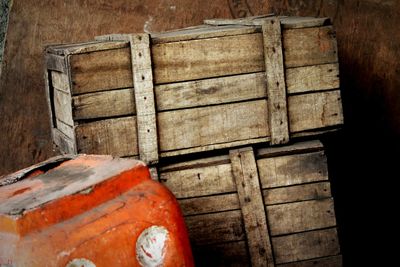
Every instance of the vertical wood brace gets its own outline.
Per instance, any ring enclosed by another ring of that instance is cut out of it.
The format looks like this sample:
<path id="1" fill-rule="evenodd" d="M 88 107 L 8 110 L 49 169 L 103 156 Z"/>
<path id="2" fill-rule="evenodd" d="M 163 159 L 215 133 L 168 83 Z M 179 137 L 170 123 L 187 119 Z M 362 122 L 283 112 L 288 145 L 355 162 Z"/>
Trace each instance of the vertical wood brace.
<path id="1" fill-rule="evenodd" d="M 264 51 L 264 55 L 266 74 L 266 78 L 268 102 L 268 113 L 271 137 L 271 145 L 281 144 L 289 143 L 289 131 L 287 105 L 286 90 L 284 70 L 281 30 L 281 24 L 279 18 L 273 17 L 275 18 L 264 20 L 262 24 Z"/>
<path id="2" fill-rule="evenodd" d="M 156 118 L 155 103 L 153 83 L 153 78 L 151 62 L 150 38 L 149 34 L 116 34 L 96 37 L 97 40 L 109 40 L 130 41 L 132 67 L 135 101 L 136 107 L 138 140 L 139 156 L 141 160 L 150 165 L 153 164 L 158 163 L 158 148 L 157 135 Z"/>
<path id="3" fill-rule="evenodd" d="M 238 191 L 239 200 L 243 217 L 245 229 L 247 237 L 249 250 L 251 261 L 253 267 L 260 266 L 266 266 L 270 267 L 274 266 L 270 237 L 269 236 L 263 199 L 261 191 L 255 158 L 252 147 L 229 151 L 232 168 L 232 171 Z"/>

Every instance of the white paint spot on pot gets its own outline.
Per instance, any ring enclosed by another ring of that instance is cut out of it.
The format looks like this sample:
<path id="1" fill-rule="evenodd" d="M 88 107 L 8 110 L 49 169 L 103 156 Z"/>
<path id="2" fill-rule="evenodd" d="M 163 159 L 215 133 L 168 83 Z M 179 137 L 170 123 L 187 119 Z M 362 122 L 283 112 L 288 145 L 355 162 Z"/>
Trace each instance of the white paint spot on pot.
<path id="1" fill-rule="evenodd" d="M 165 251 L 165 243 L 168 238 L 168 232 L 166 228 L 161 226 L 151 226 L 143 231 L 140 235 L 137 241 L 136 246 L 136 251 L 137 259 L 141 266 L 146 267 L 157 267 L 162 266 L 164 261 Z"/>
<path id="2" fill-rule="evenodd" d="M 78 259 L 74 259 L 67 264 L 66 267 L 96 267 L 96 265 L 92 262 L 89 260 L 82 258 Z"/>

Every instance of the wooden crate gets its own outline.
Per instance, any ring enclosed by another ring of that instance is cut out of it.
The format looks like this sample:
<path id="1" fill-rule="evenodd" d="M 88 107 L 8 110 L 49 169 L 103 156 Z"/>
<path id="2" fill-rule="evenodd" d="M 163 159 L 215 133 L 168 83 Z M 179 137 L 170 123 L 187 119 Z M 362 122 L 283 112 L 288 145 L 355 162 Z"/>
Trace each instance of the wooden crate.
<path id="1" fill-rule="evenodd" d="M 159 158 L 263 142 L 278 144 L 286 143 L 293 137 L 318 134 L 336 128 L 343 123 L 341 100 L 339 88 L 337 47 L 335 33 L 328 19 L 269 17 L 227 21 L 209 20 L 206 25 L 157 34 L 112 35 L 100 37 L 95 42 L 50 46 L 45 50 L 46 66 L 45 71 L 54 141 L 62 152 L 75 153 L 111 154 L 117 156 L 139 157 L 147 163 L 157 163 Z"/>
<path id="2" fill-rule="evenodd" d="M 176 196 L 181 206 L 188 227 L 197 266 L 341 266 L 342 264 L 336 226 L 334 204 L 329 184 L 326 158 L 322 144 L 318 141 L 309 141 L 288 146 L 255 150 L 249 147 L 230 151 L 229 155 L 225 155 L 169 165 L 160 168 L 160 179 Z"/>

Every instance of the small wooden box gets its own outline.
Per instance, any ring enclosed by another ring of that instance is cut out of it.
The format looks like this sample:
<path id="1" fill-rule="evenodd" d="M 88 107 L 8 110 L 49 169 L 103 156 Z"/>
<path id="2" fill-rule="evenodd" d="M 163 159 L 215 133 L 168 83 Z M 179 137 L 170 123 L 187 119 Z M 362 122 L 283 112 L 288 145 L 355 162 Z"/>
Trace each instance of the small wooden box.
<path id="1" fill-rule="evenodd" d="M 158 158 L 264 142 L 279 144 L 287 143 L 293 137 L 318 134 L 336 128 L 343 123 L 341 100 L 339 88 L 337 47 L 335 33 L 328 19 L 288 17 L 256 18 L 242 20 L 222 21 L 206 21 L 208 25 L 151 35 L 143 34 L 102 36 L 93 42 L 51 46 L 46 49 L 46 79 L 54 141 L 62 152 L 106 154 L 121 156 L 139 157 L 147 163 L 157 163 Z"/>
<path id="2" fill-rule="evenodd" d="M 283 147 L 260 149 L 253 152 L 252 148 L 233 150 L 227 155 L 169 165 L 160 168 L 160 179 L 176 196 L 183 211 L 191 240 L 197 266 L 342 266 L 336 226 L 335 210 L 328 177 L 326 158 L 322 144 L 318 141 L 310 141 Z"/>

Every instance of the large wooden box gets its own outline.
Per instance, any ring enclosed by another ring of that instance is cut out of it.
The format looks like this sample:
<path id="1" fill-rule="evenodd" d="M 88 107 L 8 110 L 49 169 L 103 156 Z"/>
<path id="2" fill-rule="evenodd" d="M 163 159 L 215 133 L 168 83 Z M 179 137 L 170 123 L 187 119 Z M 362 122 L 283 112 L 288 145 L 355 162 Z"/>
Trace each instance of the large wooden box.
<path id="1" fill-rule="evenodd" d="M 339 88 L 337 47 L 334 30 L 327 19 L 271 17 L 234 21 L 208 21 L 209 24 L 240 24 L 236 25 L 202 25 L 197 27 L 151 35 L 143 34 L 102 36 L 93 42 L 51 46 L 46 49 L 46 79 L 54 141 L 63 152 L 74 153 L 90 153 L 137 157 L 148 163 L 156 163 L 159 158 L 262 142 L 285 143 L 292 137 L 316 134 L 337 128 L 343 122 L 341 101 Z"/>
<path id="2" fill-rule="evenodd" d="M 288 146 L 253 150 L 252 148 L 244 148 L 230 151 L 229 155 L 224 155 L 168 165 L 160 168 L 160 179 L 176 196 L 184 213 L 197 266 L 308 266 L 342 266 L 335 218 L 334 203 L 331 193 L 326 158 L 322 144 L 318 141 L 309 141 Z"/>

